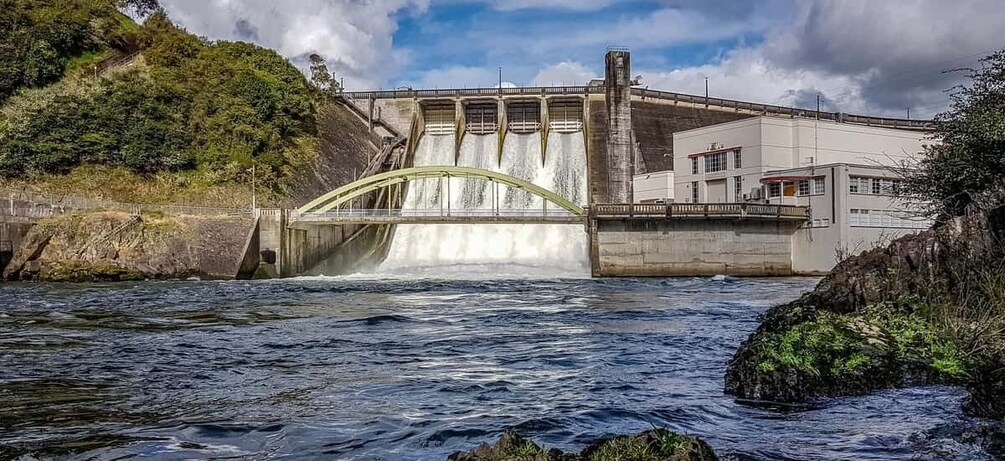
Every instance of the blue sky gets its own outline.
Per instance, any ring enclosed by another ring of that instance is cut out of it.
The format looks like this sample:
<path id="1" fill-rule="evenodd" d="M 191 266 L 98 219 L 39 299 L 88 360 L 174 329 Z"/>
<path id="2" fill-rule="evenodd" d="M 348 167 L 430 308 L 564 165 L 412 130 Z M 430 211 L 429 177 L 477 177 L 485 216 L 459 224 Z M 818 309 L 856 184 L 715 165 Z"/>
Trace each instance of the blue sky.
<path id="1" fill-rule="evenodd" d="M 394 84 L 419 84 L 425 74 L 452 67 L 495 69 L 502 67 L 505 80 L 522 85 L 530 84 L 541 68 L 542 63 L 574 62 L 581 63 L 597 75 L 602 75 L 602 58 L 607 46 L 628 44 L 604 40 L 604 33 L 598 33 L 595 41 L 567 40 L 587 32 L 613 28 L 619 24 L 642 22 L 660 6 L 655 2 L 622 2 L 593 10 L 583 10 L 549 7 L 502 10 L 485 3 L 457 3 L 433 4 L 422 14 L 400 13 L 399 28 L 393 37 L 395 42 L 408 51 L 409 64 L 406 70 L 395 77 Z M 692 39 L 668 43 L 634 43 L 633 63 L 639 68 L 666 68 L 696 66 L 710 61 L 742 43 L 756 44 L 763 40 L 763 30 L 751 30 L 738 34 L 710 39 L 698 36 Z M 607 32 L 611 36 L 624 35 L 628 43 L 631 34 Z M 492 86 L 498 78 L 493 78 L 479 86 Z"/>
<path id="2" fill-rule="evenodd" d="M 1001 33 L 1005 26 L 1000 0 L 621 0 L 161 0 L 172 19 L 193 32 L 212 39 L 247 40 L 274 49 L 302 66 L 313 52 L 326 57 L 332 70 L 353 90 L 406 86 L 429 88 L 496 86 L 500 65 L 507 83 L 521 85 L 581 84 L 602 73 L 603 55 L 608 45 L 630 46 L 633 54 L 633 71 L 650 88 L 700 94 L 708 77 L 711 95 L 766 103 L 812 107 L 818 95 L 829 110 L 905 117 L 908 107 L 915 117 L 927 117 L 947 107 L 946 89 L 961 81 L 959 75 L 943 73 L 945 69 L 975 64 L 978 57 L 1002 46 Z"/>

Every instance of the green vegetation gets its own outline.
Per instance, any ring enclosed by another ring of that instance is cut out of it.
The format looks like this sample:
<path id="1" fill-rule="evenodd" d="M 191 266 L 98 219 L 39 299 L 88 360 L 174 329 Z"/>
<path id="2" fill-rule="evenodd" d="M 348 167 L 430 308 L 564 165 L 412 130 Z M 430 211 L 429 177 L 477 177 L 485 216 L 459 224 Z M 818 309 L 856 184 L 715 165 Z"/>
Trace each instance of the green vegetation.
<path id="1" fill-rule="evenodd" d="M 944 217 L 962 216 L 973 206 L 986 209 L 1005 203 L 1005 50 L 1001 50 L 983 59 L 978 68 L 966 69 L 971 84 L 957 87 L 952 95 L 952 104 L 950 109 L 936 117 L 937 125 L 932 145 L 927 148 L 921 161 L 904 172 L 908 180 L 904 192 L 910 197 L 933 203 L 933 211 Z"/>
<path id="2" fill-rule="evenodd" d="M 274 52 L 243 42 L 207 42 L 173 25 L 162 11 L 155 11 L 140 27 L 118 11 L 118 7 L 129 6 L 149 11 L 156 4 L 148 0 L 72 0 L 72 8 L 53 0 L 2 0 L 13 5 L 0 13 L 13 19 L 0 40 L 5 62 L 0 80 L 0 101 L 7 99 L 0 109 L 0 178 L 40 178 L 49 175 L 63 175 L 83 165 L 122 167 L 145 177 L 160 172 L 197 172 L 207 184 L 250 183 L 251 168 L 256 166 L 259 183 L 281 193 L 293 168 L 311 162 L 317 155 L 314 96 L 313 89 L 298 69 Z M 128 69 L 104 72 L 100 78 L 93 78 L 95 64 L 135 48 L 142 54 Z"/>
<path id="3" fill-rule="evenodd" d="M 694 437 L 680 435 L 667 429 L 659 428 L 638 435 L 618 437 L 602 442 L 584 451 L 581 457 L 584 461 L 710 461 L 718 458 L 706 443 Z"/>
<path id="4" fill-rule="evenodd" d="M 761 373 L 789 373 L 799 376 L 805 381 L 839 384 L 848 388 L 870 388 L 877 381 L 882 386 L 923 377 L 928 381 L 945 382 L 958 382 L 967 377 L 973 364 L 954 340 L 923 314 L 937 310 L 912 299 L 900 302 L 875 304 L 853 314 L 838 314 L 826 311 L 818 312 L 812 320 L 800 323 L 779 333 L 763 335 L 757 339 L 758 362 L 755 370 Z"/>
<path id="5" fill-rule="evenodd" d="M 531 441 L 511 432 L 505 433 L 493 447 L 485 444 L 469 452 L 455 453 L 448 458 L 452 461 L 713 461 L 717 459 L 713 450 L 703 441 L 695 437 L 681 435 L 663 428 L 659 428 L 633 435 L 616 437 L 598 442 L 578 454 L 564 453 L 558 450 L 547 450 Z"/>

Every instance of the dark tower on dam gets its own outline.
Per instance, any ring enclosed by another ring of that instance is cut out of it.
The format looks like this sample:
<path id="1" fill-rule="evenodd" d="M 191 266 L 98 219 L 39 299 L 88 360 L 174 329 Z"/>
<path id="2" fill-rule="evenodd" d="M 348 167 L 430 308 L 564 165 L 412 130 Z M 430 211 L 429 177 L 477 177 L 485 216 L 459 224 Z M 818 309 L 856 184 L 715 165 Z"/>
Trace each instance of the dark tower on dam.
<path id="1" fill-rule="evenodd" d="M 633 203 L 634 150 L 632 116 L 631 90 L 632 84 L 631 76 L 630 53 L 625 48 L 612 49 L 607 52 L 605 60 L 605 78 L 608 134 L 607 142 L 606 168 L 607 172 L 606 197 L 602 200 L 607 203 Z"/>

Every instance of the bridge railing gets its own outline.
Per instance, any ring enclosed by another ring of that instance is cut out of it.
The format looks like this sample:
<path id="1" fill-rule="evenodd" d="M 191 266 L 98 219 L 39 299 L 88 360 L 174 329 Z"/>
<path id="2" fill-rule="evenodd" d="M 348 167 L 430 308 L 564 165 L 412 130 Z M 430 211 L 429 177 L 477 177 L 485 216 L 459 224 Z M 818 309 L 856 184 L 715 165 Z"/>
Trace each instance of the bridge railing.
<path id="1" fill-rule="evenodd" d="M 837 112 L 819 112 L 814 110 L 687 94 L 643 88 L 632 88 L 632 95 L 646 99 L 654 99 L 744 111 L 753 113 L 814 118 L 833 121 L 874 126 L 927 130 L 933 127 L 932 120 L 916 120 L 848 114 Z M 479 88 L 469 89 L 405 90 L 345 92 L 344 96 L 355 99 L 443 98 L 513 96 L 550 96 L 604 94 L 606 89 L 601 86 L 568 86 L 564 87 Z"/>
<path id="2" fill-rule="evenodd" d="M 600 204 L 591 206 L 588 210 L 590 216 L 602 218 L 609 217 L 714 217 L 751 217 L 789 219 L 810 219 L 810 212 L 807 207 L 737 203 L 710 204 L 692 203 L 680 204 Z"/>
<path id="3" fill-rule="evenodd" d="M 251 208 L 245 209 L 193 206 L 129 203 L 70 196 L 58 196 L 22 190 L 0 189 L 0 215 L 38 219 L 51 217 L 83 211 L 93 211 L 104 210 L 121 211 L 136 215 L 144 211 L 157 211 L 173 215 L 212 216 L 246 216 L 252 214 Z"/>
<path id="4" fill-rule="evenodd" d="M 572 218 L 578 215 L 563 209 L 545 209 L 541 208 L 529 209 L 445 209 L 366 209 L 342 210 L 319 213 L 295 213 L 290 217 L 294 220 L 309 221 L 319 221 L 355 218 L 418 218 L 441 217 L 457 217 L 484 218 L 493 217 L 516 218 Z"/>

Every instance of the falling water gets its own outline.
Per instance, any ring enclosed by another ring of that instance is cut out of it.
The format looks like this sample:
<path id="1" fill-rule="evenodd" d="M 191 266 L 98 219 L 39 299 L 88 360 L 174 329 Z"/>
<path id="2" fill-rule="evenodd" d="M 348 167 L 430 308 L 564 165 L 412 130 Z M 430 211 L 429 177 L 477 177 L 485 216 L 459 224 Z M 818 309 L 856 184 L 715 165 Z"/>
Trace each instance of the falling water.
<path id="1" fill-rule="evenodd" d="M 588 276 L 587 236 L 581 226 L 532 224 L 439 224 L 435 225 L 398 225 L 387 257 L 379 271 L 392 274 L 457 275 L 487 273 L 516 276 Z M 575 203 L 585 203 L 586 151 L 582 133 L 552 134 L 549 139 L 546 159 L 542 159 L 540 134 L 510 134 L 506 138 L 500 163 L 497 135 L 465 135 L 457 161 L 458 165 L 500 172 L 529 181 L 563 196 Z M 493 209 L 493 197 L 497 197 L 502 210 L 544 209 L 543 199 L 522 190 L 471 179 L 452 178 L 449 184 L 449 206 L 453 209 Z M 447 206 L 447 180 L 428 179 L 410 183 L 404 209 L 437 209 Z M 415 151 L 414 166 L 453 165 L 455 136 L 424 136 Z"/>

